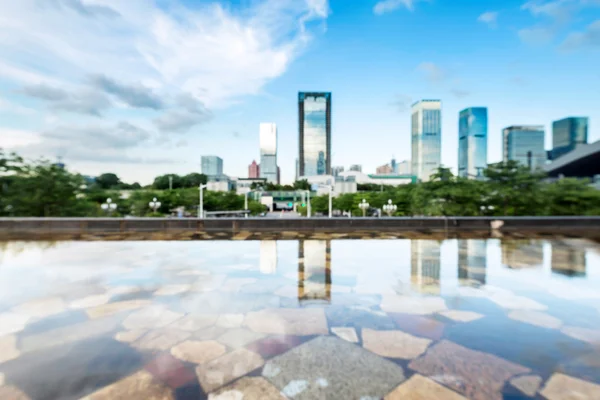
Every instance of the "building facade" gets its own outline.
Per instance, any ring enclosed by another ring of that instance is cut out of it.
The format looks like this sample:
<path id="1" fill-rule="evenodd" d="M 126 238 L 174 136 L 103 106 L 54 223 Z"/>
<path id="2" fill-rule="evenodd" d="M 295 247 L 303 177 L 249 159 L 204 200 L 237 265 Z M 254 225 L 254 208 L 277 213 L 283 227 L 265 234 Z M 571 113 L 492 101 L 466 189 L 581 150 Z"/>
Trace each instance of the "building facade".
<path id="1" fill-rule="evenodd" d="M 503 162 L 511 160 L 516 161 L 532 170 L 540 169 L 546 164 L 547 155 L 544 146 L 544 140 L 545 134 L 543 126 L 523 126 L 513 126 L 503 129 Z"/>
<path id="2" fill-rule="evenodd" d="M 260 176 L 260 168 L 259 163 L 258 165 L 254 159 L 252 163 L 252 164 L 249 165 L 248 170 L 248 178 L 253 179 L 259 178 Z"/>
<path id="3" fill-rule="evenodd" d="M 362 172 L 362 165 L 356 164 L 354 164 L 350 166 L 349 171 Z"/>
<path id="4" fill-rule="evenodd" d="M 416 176 L 419 181 L 428 181 L 441 165 L 441 100 L 421 100 L 412 105 L 411 127 L 412 163 L 412 174 Z"/>
<path id="5" fill-rule="evenodd" d="M 277 160 L 277 126 L 273 123 L 260 123 L 260 165 L 259 176 L 274 184 L 278 183 Z"/>
<path id="6" fill-rule="evenodd" d="M 299 92 L 298 98 L 299 110 L 299 167 L 298 176 L 331 175 L 331 93 L 327 92 Z"/>
<path id="7" fill-rule="evenodd" d="M 338 175 L 344 172 L 344 167 L 342 166 L 336 166 L 332 167 L 332 175 L 335 176 L 340 176 Z"/>
<path id="8" fill-rule="evenodd" d="M 485 285 L 486 281 L 487 261 L 487 244 L 486 240 L 479 240 L 469 239 L 467 240 L 458 240 L 458 273 L 459 285 L 464 286 L 472 286 L 472 284 L 476 282 L 481 285 Z"/>
<path id="9" fill-rule="evenodd" d="M 390 175 L 395 173 L 394 169 L 390 164 L 386 164 L 376 168 L 376 174 L 379 175 Z"/>
<path id="10" fill-rule="evenodd" d="M 220 157 L 216 156 L 209 155 L 207 156 L 201 156 L 201 173 L 210 177 L 217 177 L 223 175 L 223 161 Z"/>
<path id="11" fill-rule="evenodd" d="M 480 179 L 483 178 L 483 172 L 487 166 L 487 139 L 488 123 L 487 108 L 481 107 L 472 107 L 461 111 L 459 114 L 459 137 L 458 170 L 458 176 L 463 177 Z"/>
<path id="12" fill-rule="evenodd" d="M 407 160 L 403 160 L 405 161 L 397 162 L 396 164 L 394 173 L 397 175 L 405 175 L 403 176 L 411 175 L 411 162 Z"/>
<path id="13" fill-rule="evenodd" d="M 441 266 L 440 243 L 436 241 L 426 240 L 411 240 L 411 288 L 414 292 L 426 294 L 432 294 L 436 295 L 440 294 L 440 268 Z"/>
<path id="14" fill-rule="evenodd" d="M 588 143 L 588 117 L 569 117 L 556 121 L 554 121 L 552 126 L 553 132 L 553 148 L 551 152 L 551 157 L 553 160 L 573 150 L 579 145 Z"/>

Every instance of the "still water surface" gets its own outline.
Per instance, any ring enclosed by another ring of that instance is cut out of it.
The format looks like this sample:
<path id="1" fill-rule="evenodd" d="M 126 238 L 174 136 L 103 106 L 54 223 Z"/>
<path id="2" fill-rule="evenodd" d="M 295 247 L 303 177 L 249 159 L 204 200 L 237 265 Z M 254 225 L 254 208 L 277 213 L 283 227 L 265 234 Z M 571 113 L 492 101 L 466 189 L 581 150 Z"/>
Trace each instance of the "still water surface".
<path id="1" fill-rule="evenodd" d="M 600 246 L 588 240 L 548 240 L 315 240 L 291 241 L 110 242 L 6 243 L 0 246 L 0 399 L 74 399 L 88 396 L 93 399 L 388 399 L 526 399 L 600 399 Z"/>

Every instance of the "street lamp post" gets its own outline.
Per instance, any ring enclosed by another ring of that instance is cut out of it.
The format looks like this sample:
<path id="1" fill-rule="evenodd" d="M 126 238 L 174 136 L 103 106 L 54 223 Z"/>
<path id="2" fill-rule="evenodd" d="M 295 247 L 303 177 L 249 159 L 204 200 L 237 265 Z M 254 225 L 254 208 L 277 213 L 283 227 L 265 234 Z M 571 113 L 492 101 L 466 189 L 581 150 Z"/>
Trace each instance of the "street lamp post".
<path id="1" fill-rule="evenodd" d="M 307 197 L 307 217 L 310 218 L 311 216 L 311 209 L 310 194 L 311 194 L 310 190 L 308 190 L 306 191 Z"/>
<path id="2" fill-rule="evenodd" d="M 362 201 L 359 205 L 359 207 L 362 211 L 363 213 L 363 217 L 367 216 L 366 215 L 366 212 L 368 209 L 370 205 L 369 204 L 365 199 L 362 199 Z"/>
<path id="3" fill-rule="evenodd" d="M 117 204 L 112 202 L 112 200 L 111 198 L 107 198 L 106 203 L 101 204 L 101 208 L 105 211 L 107 211 L 107 212 L 110 217 L 111 212 L 117 209 Z"/>
<path id="4" fill-rule="evenodd" d="M 160 209 L 161 203 L 162 202 L 157 201 L 157 199 L 155 196 L 151 202 L 149 202 L 149 206 L 153 211 L 155 214 L 157 211 L 159 207 Z"/>
<path id="5" fill-rule="evenodd" d="M 248 213 L 245 211 L 248 211 L 248 196 L 250 192 L 245 192 L 244 194 L 245 198 L 244 207 L 244 212 L 245 210 L 244 217 L 246 218 L 248 217 Z"/>
<path id="6" fill-rule="evenodd" d="M 334 186 L 330 186 L 329 189 L 329 218 L 332 218 L 332 201 Z"/>
<path id="7" fill-rule="evenodd" d="M 383 210 L 388 214 L 388 217 L 391 217 L 392 214 L 396 212 L 397 208 L 397 205 L 393 204 L 391 198 L 390 200 L 389 198 L 388 203 L 383 206 Z"/>
<path id="8" fill-rule="evenodd" d="M 198 217 L 199 219 L 203 219 L 204 217 L 204 213 L 203 196 L 203 192 L 206 187 L 207 189 L 207 185 L 200 184 L 199 187 L 199 202 Z"/>

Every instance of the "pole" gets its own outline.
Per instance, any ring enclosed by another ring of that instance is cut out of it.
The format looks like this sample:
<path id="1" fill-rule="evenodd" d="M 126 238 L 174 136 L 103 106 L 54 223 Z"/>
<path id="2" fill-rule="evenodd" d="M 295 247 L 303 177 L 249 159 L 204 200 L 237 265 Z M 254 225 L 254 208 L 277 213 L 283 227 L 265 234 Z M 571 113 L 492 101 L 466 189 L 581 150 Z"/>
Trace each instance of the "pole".
<path id="1" fill-rule="evenodd" d="M 202 219 L 204 218 L 203 201 L 203 193 L 204 185 L 200 184 L 199 190 L 200 188 L 199 201 L 198 219 Z"/>
<path id="2" fill-rule="evenodd" d="M 172 176 L 169 176 L 169 190 L 172 190 L 172 180 L 173 180 Z"/>
<path id="3" fill-rule="evenodd" d="M 245 195 L 245 199 L 244 210 L 247 211 L 248 209 L 248 196 L 249 192 L 246 192 Z M 249 217 L 248 216 L 247 212 L 246 214 L 245 212 L 245 218 Z"/>
<path id="4" fill-rule="evenodd" d="M 329 218 L 332 218 L 332 202 L 333 186 L 331 186 L 329 192 Z"/>
<path id="5" fill-rule="evenodd" d="M 306 192 L 307 196 L 307 217 L 310 218 L 311 216 L 311 210 L 310 195 L 310 191 L 308 191 Z"/>

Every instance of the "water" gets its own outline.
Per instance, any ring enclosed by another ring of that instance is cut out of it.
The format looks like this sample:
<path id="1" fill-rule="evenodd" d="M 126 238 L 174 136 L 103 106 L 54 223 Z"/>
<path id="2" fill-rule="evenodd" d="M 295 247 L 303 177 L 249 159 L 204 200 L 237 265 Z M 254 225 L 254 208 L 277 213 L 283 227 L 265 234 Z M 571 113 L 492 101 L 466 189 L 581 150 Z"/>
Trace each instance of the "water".
<path id="1" fill-rule="evenodd" d="M 407 398 L 407 393 L 424 398 L 461 399 L 600 398 L 600 246 L 588 240 L 569 239 L 561 240 L 347 240 L 255 241 L 6 243 L 0 247 L 0 398 L 73 399 L 90 395 L 92 399 L 132 398 L 181 399 L 203 398 L 222 399 L 254 398 L 335 399 Z"/>

